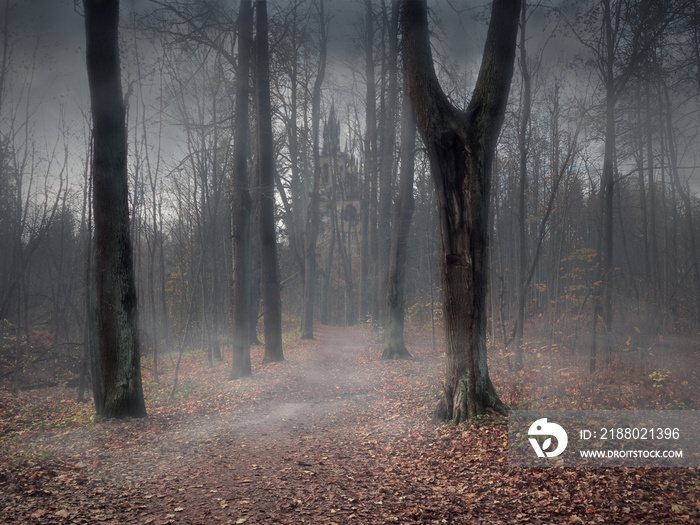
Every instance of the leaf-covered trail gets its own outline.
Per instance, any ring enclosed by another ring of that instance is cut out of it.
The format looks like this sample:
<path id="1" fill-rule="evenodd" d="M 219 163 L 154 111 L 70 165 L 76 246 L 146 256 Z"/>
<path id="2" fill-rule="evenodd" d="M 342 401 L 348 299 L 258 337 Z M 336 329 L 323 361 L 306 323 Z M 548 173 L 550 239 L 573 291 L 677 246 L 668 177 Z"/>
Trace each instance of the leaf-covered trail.
<path id="1" fill-rule="evenodd" d="M 0 523 L 339 523 L 670 523 L 700 521 L 698 477 L 695 470 L 615 469 L 508 469 L 504 425 L 483 423 L 468 430 L 446 425 L 431 425 L 429 419 L 442 372 L 442 359 L 427 348 L 411 348 L 417 360 L 386 363 L 378 360 L 382 350 L 360 329 L 318 327 L 316 341 L 290 344 L 285 363 L 256 366 L 252 380 L 225 382 L 226 367 L 223 363 L 209 378 L 215 386 L 206 398 L 181 402 L 181 406 L 154 410 L 146 421 L 110 421 L 53 438 L 50 458 L 11 459 L 0 468 Z"/>

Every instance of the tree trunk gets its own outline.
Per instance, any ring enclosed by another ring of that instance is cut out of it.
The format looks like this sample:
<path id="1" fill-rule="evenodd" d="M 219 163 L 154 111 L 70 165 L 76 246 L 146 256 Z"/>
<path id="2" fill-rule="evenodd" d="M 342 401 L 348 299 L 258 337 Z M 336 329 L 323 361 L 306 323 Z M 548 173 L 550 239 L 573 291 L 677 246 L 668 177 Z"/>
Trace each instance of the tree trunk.
<path id="1" fill-rule="evenodd" d="M 326 268 L 324 272 L 322 289 L 321 293 L 320 318 L 320 322 L 325 325 L 329 324 L 329 307 L 328 302 L 332 269 L 333 269 L 333 261 L 335 246 L 335 241 L 336 237 L 333 224 L 332 224 Z"/>
<path id="2" fill-rule="evenodd" d="M 388 71 L 388 85 L 386 93 L 382 122 L 381 161 L 378 220 L 378 237 L 381 241 L 378 250 L 378 279 L 377 288 L 378 316 L 377 321 L 381 326 L 385 326 L 385 317 L 390 251 L 391 242 L 385 242 L 392 238 L 391 227 L 391 205 L 393 196 L 394 176 L 395 118 L 397 91 L 397 79 L 398 11 L 398 0 L 392 0 L 391 17 L 389 22 L 387 67 Z"/>
<path id="3" fill-rule="evenodd" d="M 260 194 L 259 220 L 261 255 L 261 281 L 265 315 L 264 323 L 265 347 L 263 362 L 276 362 L 284 360 L 282 344 L 281 305 L 277 249 L 276 227 L 275 222 L 274 155 L 271 116 L 268 28 L 267 5 L 266 0 L 256 0 L 256 64 L 258 151 L 258 159 Z"/>
<path id="4" fill-rule="evenodd" d="M 652 289 L 653 296 L 658 304 L 662 303 L 663 299 L 658 252 L 657 221 L 656 186 L 654 178 L 654 163 L 653 140 L 652 114 L 651 97 L 649 91 L 648 82 L 645 87 L 645 96 L 647 104 L 647 125 L 646 146 L 648 177 L 649 197 L 649 229 L 651 261 L 650 265 L 651 269 L 650 282 Z"/>
<path id="5" fill-rule="evenodd" d="M 94 379 L 96 410 L 99 415 L 107 417 L 145 417 L 146 411 L 142 389 L 137 321 L 137 300 L 134 280 L 133 253 L 129 231 L 129 210 L 127 176 L 127 142 L 124 101 L 122 95 L 118 39 L 119 1 L 103 2 L 95 0 L 84 0 L 86 39 L 86 57 L 93 122 L 93 198 L 95 221 L 96 278 L 98 339 Z"/>
<path id="6" fill-rule="evenodd" d="M 324 1 L 320 0 L 319 5 L 320 43 L 320 52 L 318 69 L 313 89 L 312 102 L 312 129 L 313 181 L 310 208 L 307 215 L 304 238 L 304 262 L 305 266 L 304 285 L 304 302 L 301 339 L 313 339 L 313 318 L 317 263 L 316 258 L 316 247 L 320 222 L 320 175 L 319 140 L 320 118 L 321 89 L 325 74 L 327 49 L 326 44 L 326 24 L 324 12 Z M 325 307 L 322 311 L 322 316 L 327 315 Z"/>
<path id="7" fill-rule="evenodd" d="M 531 78 L 528 70 L 525 32 L 527 17 L 527 1 L 523 0 L 521 9 L 520 50 L 520 65 L 523 89 L 518 144 L 520 158 L 518 198 L 518 245 L 516 273 L 517 290 L 516 309 L 516 317 L 513 342 L 515 353 L 515 370 L 520 371 L 523 367 L 523 352 L 522 343 L 525 315 L 525 308 L 527 289 L 525 282 L 527 269 L 527 259 L 528 251 L 526 229 L 527 217 L 526 196 L 527 186 L 528 134 L 530 122 L 531 104 Z"/>
<path id="8" fill-rule="evenodd" d="M 248 137 L 249 133 L 248 109 L 250 61 L 253 18 L 251 0 L 241 0 L 238 22 L 238 62 L 234 133 L 232 192 L 231 204 L 232 208 L 233 268 L 233 347 L 232 370 L 229 379 L 235 379 L 252 376 L 250 352 L 250 275 L 251 271 L 250 260 L 251 234 L 250 230 L 251 206 L 247 170 Z"/>
<path id="9" fill-rule="evenodd" d="M 370 306 L 373 302 L 372 286 L 376 283 L 371 279 L 373 266 L 371 237 L 373 209 L 375 220 L 374 226 L 376 229 L 376 203 L 373 204 L 372 199 L 376 199 L 376 165 L 377 143 L 376 102 L 376 88 L 375 83 L 373 50 L 374 34 L 373 23 L 374 17 L 371 0 L 366 0 L 366 28 L 365 43 L 366 87 L 366 129 L 364 159 L 364 178 L 362 192 L 361 223 L 361 252 L 359 314 L 359 320 L 364 321 L 370 312 Z M 374 192 L 371 190 L 374 184 Z"/>
<path id="10" fill-rule="evenodd" d="M 82 217 L 88 216 L 81 223 L 80 231 L 85 232 L 84 273 L 84 307 L 86 312 L 84 324 L 83 354 L 81 359 L 77 401 L 81 403 L 85 401 L 85 391 L 87 387 L 88 375 L 91 371 L 89 367 L 94 361 L 96 338 L 94 300 L 94 288 L 93 263 L 94 253 L 92 248 L 93 238 L 92 202 L 91 194 L 93 184 L 86 164 L 84 183 L 83 208 Z M 92 155 L 92 147 L 91 144 L 88 148 L 88 160 Z"/>
<path id="11" fill-rule="evenodd" d="M 258 338 L 258 334 L 257 330 L 260 317 L 261 285 L 261 251 L 259 231 L 251 226 L 250 257 L 250 311 L 249 340 L 251 346 L 256 346 L 263 344 Z M 251 190 L 251 224 L 259 224 L 259 212 L 260 195 L 259 186 Z"/>
<path id="12" fill-rule="evenodd" d="M 608 97 L 609 102 L 606 102 L 606 123 L 603 171 L 601 183 L 604 187 L 603 194 L 603 233 L 601 265 L 602 297 L 601 312 L 603 323 L 602 357 L 605 365 L 609 364 L 611 349 L 611 336 L 613 317 L 613 303 L 612 299 L 613 289 L 613 209 L 615 185 L 614 175 L 615 141 L 616 126 L 615 121 L 615 105 L 610 91 Z"/>
<path id="13" fill-rule="evenodd" d="M 636 115 L 636 123 L 637 127 L 636 134 L 638 151 L 637 154 L 637 169 L 638 175 L 641 228 L 643 240 L 644 274 L 644 280 L 648 282 L 651 278 L 652 274 L 651 265 L 649 254 L 649 230 L 648 226 L 646 186 L 644 178 L 644 157 L 645 153 L 643 127 L 641 113 L 641 107 L 638 107 Z M 638 84 L 636 93 L 638 100 L 642 101 L 641 90 Z"/>
<path id="14" fill-rule="evenodd" d="M 481 67 L 472 98 L 466 111 L 461 111 L 451 105 L 440 86 L 434 71 L 429 38 L 426 1 L 422 0 L 402 0 L 402 27 L 404 68 L 419 130 L 427 147 L 431 170 L 439 201 L 441 229 L 447 364 L 443 398 L 436 413 L 437 418 L 459 422 L 484 413 L 488 409 L 505 410 L 490 380 L 486 356 L 486 300 L 488 269 L 488 210 L 490 199 L 490 176 L 495 147 L 503 120 L 512 77 L 520 2 L 509 0 L 494 0 Z"/>
<path id="15" fill-rule="evenodd" d="M 344 238 L 345 238 L 345 232 L 338 217 L 335 198 L 331 199 L 330 209 L 332 225 L 334 232 L 333 234 L 337 236 L 338 252 L 339 258 L 343 268 L 343 275 L 345 283 L 345 299 L 344 320 L 345 326 L 353 326 L 355 323 L 355 311 L 352 272 L 349 249 L 346 249 Z"/>
<path id="16" fill-rule="evenodd" d="M 605 365 L 609 362 L 611 349 L 611 333 L 613 317 L 612 291 L 613 269 L 613 213 L 614 193 L 615 137 L 616 129 L 615 116 L 616 94 L 614 70 L 615 47 L 611 16 L 610 0 L 603 0 L 604 11 L 603 16 L 604 46 L 603 67 L 605 94 L 605 126 L 603 167 L 601 179 L 601 216 L 602 220 L 601 241 L 599 253 L 600 267 L 600 278 L 594 298 L 594 316 L 600 315 L 603 322 L 602 357 Z M 597 352 L 595 348 L 597 342 L 594 334 L 591 352 L 590 367 L 591 373 L 596 369 Z"/>
<path id="17" fill-rule="evenodd" d="M 412 106 L 405 86 L 403 100 L 401 138 L 401 158 L 399 182 L 399 193 L 396 205 L 395 219 L 392 228 L 386 300 L 386 324 L 382 360 L 408 358 L 412 357 L 404 344 L 404 316 L 405 312 L 404 295 L 404 289 L 408 242 L 410 227 L 415 205 L 413 192 L 414 176 L 414 155 L 416 132 Z"/>

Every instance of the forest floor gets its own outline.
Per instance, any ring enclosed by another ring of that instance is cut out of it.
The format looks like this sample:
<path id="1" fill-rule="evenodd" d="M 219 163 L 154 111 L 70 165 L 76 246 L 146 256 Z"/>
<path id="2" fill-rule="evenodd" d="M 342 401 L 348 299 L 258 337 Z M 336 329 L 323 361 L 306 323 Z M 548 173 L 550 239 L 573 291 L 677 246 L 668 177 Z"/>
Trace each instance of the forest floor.
<path id="1" fill-rule="evenodd" d="M 58 388 L 14 394 L 0 390 L 0 523 L 209 524 L 302 523 L 335 524 L 432 523 L 700 523 L 700 477 L 697 469 L 609 468 L 509 468 L 507 461 L 507 427 L 505 418 L 489 417 L 468 426 L 433 424 L 430 417 L 438 396 L 444 356 L 433 351 L 429 335 L 410 333 L 412 361 L 380 362 L 381 348 L 366 329 L 318 326 L 314 341 L 291 341 L 285 345 L 286 362 L 260 365 L 262 349 L 253 348 L 254 378 L 227 382 L 228 366 L 224 361 L 209 369 L 201 354 L 184 359 L 179 393 L 173 401 L 167 396 L 172 380 L 172 360 L 164 359 L 160 384 L 154 383 L 145 366 L 144 379 L 149 415 L 144 420 L 95 422 L 90 404 L 75 404 L 73 389 Z M 551 387 L 555 405 L 566 395 L 567 407 L 582 408 L 588 398 L 582 385 L 573 379 L 560 388 Z M 686 408 L 696 408 L 697 391 L 683 382 L 689 391 L 669 394 Z M 494 381 L 505 397 L 523 397 L 524 386 L 507 386 L 496 371 Z M 620 381 L 609 380 L 609 395 L 620 404 Z M 530 399 L 547 397 L 534 391 L 526 394 Z M 559 372 L 568 379 L 572 375 L 567 368 Z M 635 399 L 635 387 L 630 387 L 629 400 Z"/>

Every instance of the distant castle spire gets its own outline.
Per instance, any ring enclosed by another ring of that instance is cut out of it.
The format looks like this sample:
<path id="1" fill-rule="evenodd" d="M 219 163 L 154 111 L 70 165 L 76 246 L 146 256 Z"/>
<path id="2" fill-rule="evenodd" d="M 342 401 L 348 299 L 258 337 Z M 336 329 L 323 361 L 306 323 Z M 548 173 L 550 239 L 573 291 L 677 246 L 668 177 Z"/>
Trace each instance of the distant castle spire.
<path id="1" fill-rule="evenodd" d="M 322 156 L 326 157 L 339 155 L 340 151 L 340 128 L 335 111 L 334 103 L 332 101 L 328 117 L 324 125 L 323 136 L 323 141 Z"/>

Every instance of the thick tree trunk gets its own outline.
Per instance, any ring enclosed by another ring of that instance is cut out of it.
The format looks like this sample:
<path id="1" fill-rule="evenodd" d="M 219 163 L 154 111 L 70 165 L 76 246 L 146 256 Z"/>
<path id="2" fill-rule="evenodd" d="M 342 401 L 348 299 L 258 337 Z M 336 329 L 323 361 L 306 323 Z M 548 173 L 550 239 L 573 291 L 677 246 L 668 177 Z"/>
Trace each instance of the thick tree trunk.
<path id="1" fill-rule="evenodd" d="M 264 323 L 265 347 L 263 362 L 275 362 L 284 360 L 282 344 L 281 306 L 275 219 L 274 156 L 271 116 L 269 58 L 267 4 L 266 0 L 256 0 L 256 66 L 258 150 L 258 161 L 260 192 L 259 221 L 261 253 L 261 281 L 265 315 Z"/>
<path id="2" fill-rule="evenodd" d="M 405 345 L 404 338 L 404 316 L 405 312 L 404 291 L 408 241 L 411 222 L 414 210 L 414 197 L 413 193 L 414 175 L 414 155 L 416 132 L 412 106 L 405 85 L 403 102 L 401 137 L 401 161 L 399 180 L 399 193 L 396 205 L 395 219 L 392 228 L 386 300 L 386 321 L 383 353 L 381 358 L 385 360 L 393 359 L 410 358 L 411 356 Z"/>
<path id="3" fill-rule="evenodd" d="M 435 417 L 458 422 L 482 414 L 488 409 L 505 410 L 490 380 L 486 356 L 486 303 L 488 259 L 488 210 L 490 199 L 490 176 L 495 147 L 503 120 L 512 77 L 520 2 L 511 0 L 495 0 L 479 75 L 470 104 L 464 112 L 453 107 L 441 89 L 434 71 L 429 38 L 426 1 L 420 0 L 402 0 L 402 28 L 404 67 L 418 126 L 427 148 L 440 209 L 447 363 L 444 395 Z"/>
<path id="4" fill-rule="evenodd" d="M 95 220 L 95 248 L 98 342 L 94 373 L 95 399 L 97 414 L 107 417 L 144 417 L 146 412 L 142 389 L 137 321 L 137 303 L 132 256 L 133 252 L 129 232 L 129 211 L 127 177 L 127 142 L 124 101 L 122 95 L 118 40 L 119 1 L 102 2 L 91 0 L 84 0 L 87 66 L 93 121 L 93 200 Z"/>
<path id="5" fill-rule="evenodd" d="M 247 160 L 249 127 L 248 112 L 250 57 L 253 24 L 252 7 L 250 0 L 241 0 L 238 22 L 238 63 L 235 112 L 232 190 L 231 206 L 232 210 L 233 264 L 233 347 L 232 370 L 229 379 L 235 379 L 252 376 L 250 352 L 250 286 L 251 264 L 250 258 L 251 240 L 251 200 L 248 187 Z"/>

